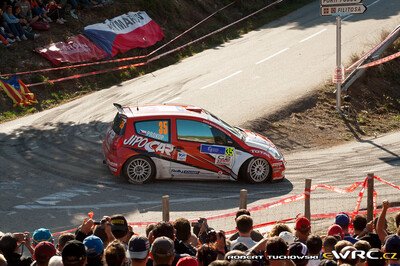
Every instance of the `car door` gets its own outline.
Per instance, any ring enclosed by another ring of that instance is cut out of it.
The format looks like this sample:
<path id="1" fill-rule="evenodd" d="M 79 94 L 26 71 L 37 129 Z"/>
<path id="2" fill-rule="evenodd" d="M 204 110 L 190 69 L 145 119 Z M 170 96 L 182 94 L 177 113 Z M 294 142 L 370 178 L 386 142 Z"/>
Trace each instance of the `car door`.
<path id="1" fill-rule="evenodd" d="M 173 178 L 196 179 L 212 179 L 216 178 L 223 179 L 230 179 L 231 173 L 231 169 L 234 164 L 235 156 L 235 150 L 232 139 L 224 133 L 211 125 L 196 120 L 186 119 L 176 119 L 175 122 L 176 129 L 175 149 L 172 156 L 173 160 L 171 163 L 171 174 Z"/>

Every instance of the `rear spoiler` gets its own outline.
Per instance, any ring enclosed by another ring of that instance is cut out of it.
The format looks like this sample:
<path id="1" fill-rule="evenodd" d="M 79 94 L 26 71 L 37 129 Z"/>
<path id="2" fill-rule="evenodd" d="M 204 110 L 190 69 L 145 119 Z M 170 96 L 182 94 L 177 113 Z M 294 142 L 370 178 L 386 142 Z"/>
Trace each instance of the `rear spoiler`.
<path id="1" fill-rule="evenodd" d="M 117 103 L 113 103 L 113 104 L 117 109 L 119 113 L 125 113 L 122 106 L 121 105 Z"/>

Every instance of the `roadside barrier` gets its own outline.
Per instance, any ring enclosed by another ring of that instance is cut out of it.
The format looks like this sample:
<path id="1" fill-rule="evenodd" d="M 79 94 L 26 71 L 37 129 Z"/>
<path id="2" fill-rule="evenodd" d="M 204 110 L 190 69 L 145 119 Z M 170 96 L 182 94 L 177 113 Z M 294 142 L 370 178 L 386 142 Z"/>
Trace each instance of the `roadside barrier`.
<path id="1" fill-rule="evenodd" d="M 368 214 L 369 210 L 360 210 L 360 208 L 364 193 L 368 184 L 368 179 L 376 180 L 395 189 L 400 190 L 400 186 L 394 184 L 380 177 L 370 173 L 363 181 L 355 182 L 347 187 L 345 188 L 339 188 L 331 185 L 323 184 L 312 185 L 310 189 L 306 187 L 303 193 L 286 197 L 275 201 L 247 208 L 253 215 L 256 212 L 270 209 L 276 207 L 305 199 L 307 194 L 312 195 L 312 192 L 321 189 L 343 194 L 354 192 L 357 188 L 361 187 L 356 200 L 356 205 L 353 211 L 348 213 L 353 219 L 356 214 Z M 170 214 L 169 197 L 167 194 L 162 197 L 162 221 L 169 221 Z M 292 217 L 284 219 L 276 220 L 253 225 L 255 229 L 269 226 L 281 222 L 283 223 L 295 221 L 298 215 L 292 215 Z M 328 219 L 335 218 L 338 212 L 331 212 L 329 213 L 311 214 L 310 216 L 311 220 Z M 205 217 L 207 221 L 211 221 L 236 216 L 236 211 L 226 213 L 207 217 Z M 372 187 L 373 191 L 372 194 L 371 203 L 373 207 L 372 212 L 373 216 L 375 216 L 381 211 L 377 209 L 377 198 L 378 194 Z M 243 189 L 240 192 L 239 208 L 243 207 L 247 205 L 247 190 Z M 135 228 L 142 227 L 146 227 L 147 225 L 156 223 L 159 221 L 149 221 L 147 222 L 131 222 L 128 224 Z M 400 211 L 400 207 L 391 207 L 387 213 L 391 213 Z M 76 228 L 60 232 L 55 232 L 53 235 L 57 236 L 65 232 L 74 232 Z M 235 230 L 227 230 L 226 234 L 234 233 Z M 197 218 L 188 220 L 191 222 L 196 222 Z"/>

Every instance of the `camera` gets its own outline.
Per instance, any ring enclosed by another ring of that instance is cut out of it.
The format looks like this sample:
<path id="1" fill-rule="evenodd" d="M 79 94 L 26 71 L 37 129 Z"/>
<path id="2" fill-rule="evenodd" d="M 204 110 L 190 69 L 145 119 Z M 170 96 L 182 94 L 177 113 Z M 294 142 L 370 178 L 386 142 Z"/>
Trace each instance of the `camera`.
<path id="1" fill-rule="evenodd" d="M 101 221 L 94 221 L 94 225 L 104 225 L 106 223 L 106 219 L 102 219 Z"/>

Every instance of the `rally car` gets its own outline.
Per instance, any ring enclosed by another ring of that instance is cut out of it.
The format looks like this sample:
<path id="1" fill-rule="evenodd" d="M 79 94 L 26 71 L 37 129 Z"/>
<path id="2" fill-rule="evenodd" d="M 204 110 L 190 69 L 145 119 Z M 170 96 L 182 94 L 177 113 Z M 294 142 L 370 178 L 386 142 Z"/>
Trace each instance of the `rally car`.
<path id="1" fill-rule="evenodd" d="M 285 161 L 283 155 L 268 138 L 251 131 L 231 126 L 211 113 L 199 107 L 188 105 L 149 105 L 131 108 L 114 103 L 118 111 L 107 133 L 102 146 L 105 159 L 104 162 L 115 176 L 123 175 L 129 182 L 137 184 L 146 183 L 156 179 L 212 180 L 210 179 L 229 180 L 244 179 L 251 183 L 261 183 L 266 181 L 283 179 L 285 175 Z"/>

